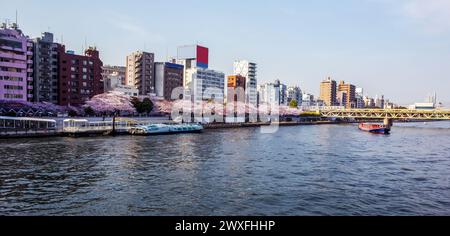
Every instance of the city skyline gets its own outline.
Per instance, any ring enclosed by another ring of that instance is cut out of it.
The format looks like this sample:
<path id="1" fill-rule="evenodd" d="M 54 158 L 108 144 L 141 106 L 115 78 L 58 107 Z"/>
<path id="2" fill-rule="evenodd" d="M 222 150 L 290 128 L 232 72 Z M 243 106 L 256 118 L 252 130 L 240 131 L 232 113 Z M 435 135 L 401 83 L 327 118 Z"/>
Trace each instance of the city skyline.
<path id="1" fill-rule="evenodd" d="M 446 77 L 450 70 L 447 65 L 450 58 L 450 4 L 442 0 L 429 1 L 425 4 L 415 0 L 403 1 L 377 0 L 332 2 L 328 1 L 300 2 L 286 1 L 282 4 L 270 1 L 265 6 L 229 1 L 210 3 L 194 1 L 184 4 L 176 1 L 170 6 L 161 1 L 148 2 L 134 1 L 141 8 L 133 8 L 129 5 L 116 2 L 92 2 L 66 3 L 63 9 L 49 0 L 40 2 L 18 1 L 14 4 L 3 4 L 0 19 L 14 21 L 16 9 L 19 13 L 18 24 L 29 37 L 36 37 L 45 31 L 53 32 L 58 40 L 80 53 L 82 48 L 91 45 L 98 46 L 104 64 L 124 65 L 126 56 L 133 51 L 142 50 L 154 53 L 157 61 L 164 61 L 169 56 L 176 56 L 176 46 L 199 43 L 210 48 L 211 67 L 232 75 L 234 60 L 245 59 L 259 63 L 258 84 L 279 79 L 290 85 L 298 85 L 305 91 L 318 95 L 320 81 L 329 76 L 338 81 L 344 80 L 363 88 L 372 97 L 384 95 L 401 104 L 405 105 L 423 101 L 430 94 L 437 92 L 439 100 L 448 106 L 450 99 L 446 93 L 450 88 L 450 83 Z M 166 17 L 166 12 L 172 12 L 174 17 Z M 83 11 L 96 11 L 91 16 Z M 142 14 L 153 8 L 152 14 Z M 235 12 L 232 17 L 227 12 Z"/>

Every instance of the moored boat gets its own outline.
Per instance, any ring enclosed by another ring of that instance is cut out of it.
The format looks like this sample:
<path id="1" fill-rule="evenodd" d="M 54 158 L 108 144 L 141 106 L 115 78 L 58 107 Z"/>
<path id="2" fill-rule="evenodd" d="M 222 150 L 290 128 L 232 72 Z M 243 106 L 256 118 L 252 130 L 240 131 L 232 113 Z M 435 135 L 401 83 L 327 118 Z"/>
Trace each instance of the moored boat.
<path id="1" fill-rule="evenodd" d="M 372 133 L 381 134 L 389 134 L 391 130 L 390 127 L 389 127 L 385 125 L 379 124 L 362 123 L 358 125 L 360 130 Z"/>
<path id="2" fill-rule="evenodd" d="M 196 124 L 186 124 L 174 125 L 156 124 L 153 124 L 149 125 L 139 126 L 129 129 L 129 133 L 133 135 L 152 135 L 165 134 L 186 133 L 195 133 L 202 132 L 203 130 L 203 126 Z"/>

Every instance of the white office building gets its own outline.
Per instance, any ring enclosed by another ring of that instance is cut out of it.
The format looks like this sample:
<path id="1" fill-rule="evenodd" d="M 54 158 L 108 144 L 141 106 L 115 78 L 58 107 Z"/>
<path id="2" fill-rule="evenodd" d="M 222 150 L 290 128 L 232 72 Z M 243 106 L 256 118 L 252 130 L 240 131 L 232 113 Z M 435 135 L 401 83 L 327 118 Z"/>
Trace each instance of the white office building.
<path id="1" fill-rule="evenodd" d="M 139 95 L 139 91 L 136 87 L 128 85 L 123 85 L 122 83 L 123 77 L 117 73 L 112 73 L 114 74 L 107 75 L 104 78 L 104 92 L 116 92 L 129 96 L 137 96 Z"/>
<path id="2" fill-rule="evenodd" d="M 280 105 L 280 84 L 274 83 L 266 83 L 261 85 L 260 84 L 259 90 L 260 104 L 264 103 L 272 105 Z"/>
<path id="3" fill-rule="evenodd" d="M 366 103 L 365 105 L 364 93 L 364 89 L 362 88 L 356 88 L 355 93 L 356 104 L 356 108 L 359 109 L 365 108 Z"/>
<path id="4" fill-rule="evenodd" d="M 225 75 L 224 73 L 213 70 L 196 67 L 185 70 L 185 89 L 189 90 L 192 95 L 191 100 L 194 101 L 206 101 L 211 100 L 220 101 L 224 102 Z"/>
<path id="5" fill-rule="evenodd" d="M 308 107 L 316 105 L 315 104 L 314 99 L 314 95 L 307 93 L 303 93 L 302 98 L 302 106 Z"/>

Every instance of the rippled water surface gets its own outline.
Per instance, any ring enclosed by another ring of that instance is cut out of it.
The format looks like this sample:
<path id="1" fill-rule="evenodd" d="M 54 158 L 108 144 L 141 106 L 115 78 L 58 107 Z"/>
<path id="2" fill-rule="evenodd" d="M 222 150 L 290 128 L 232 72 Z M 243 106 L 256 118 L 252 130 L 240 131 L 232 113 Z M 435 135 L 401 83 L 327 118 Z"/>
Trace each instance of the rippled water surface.
<path id="1" fill-rule="evenodd" d="M 368 134 L 360 131 L 353 125 L 337 125 L 282 127 L 276 134 L 261 134 L 259 128 L 208 130 L 201 134 L 193 134 L 147 137 L 122 136 L 118 137 L 24 139 L 10 140 L 0 140 L 0 215 L 450 215 L 450 122 L 397 125 L 390 136 Z"/>

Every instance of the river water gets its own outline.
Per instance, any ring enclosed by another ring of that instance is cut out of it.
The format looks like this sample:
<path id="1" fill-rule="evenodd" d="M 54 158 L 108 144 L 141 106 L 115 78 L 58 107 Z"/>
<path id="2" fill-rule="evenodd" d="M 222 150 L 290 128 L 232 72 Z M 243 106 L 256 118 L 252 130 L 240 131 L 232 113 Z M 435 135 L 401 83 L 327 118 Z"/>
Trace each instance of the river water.
<path id="1" fill-rule="evenodd" d="M 450 122 L 445 122 L 429 123 L 399 124 L 394 127 L 391 135 L 375 135 L 359 131 L 355 125 L 334 125 L 281 127 L 275 134 L 261 134 L 260 128 L 208 130 L 201 134 L 191 134 L 145 137 L 120 136 L 116 137 L 21 139 L 11 140 L 0 140 L 0 215 L 218 215 L 450 215 Z"/>

